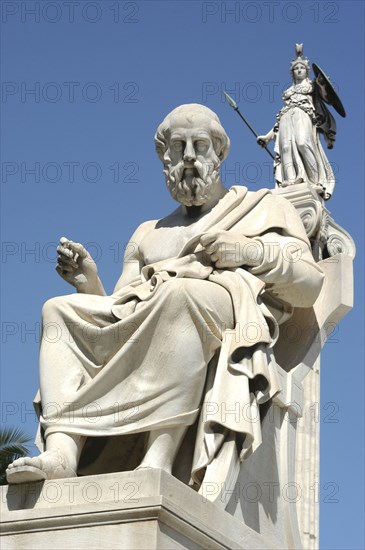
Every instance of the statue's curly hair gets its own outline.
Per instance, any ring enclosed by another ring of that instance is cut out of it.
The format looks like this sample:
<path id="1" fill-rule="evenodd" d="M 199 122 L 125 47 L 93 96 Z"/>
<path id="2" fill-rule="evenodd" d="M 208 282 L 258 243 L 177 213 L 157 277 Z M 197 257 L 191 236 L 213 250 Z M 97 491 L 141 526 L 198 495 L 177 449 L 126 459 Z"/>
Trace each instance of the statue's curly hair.
<path id="1" fill-rule="evenodd" d="M 165 165 L 170 161 L 168 154 L 168 141 L 170 134 L 170 125 L 173 117 L 181 115 L 186 116 L 188 121 L 193 121 L 196 116 L 204 116 L 210 123 L 209 128 L 215 151 L 221 162 L 227 157 L 230 147 L 230 141 L 216 114 L 209 108 L 199 104 L 185 104 L 176 108 L 168 114 L 158 128 L 154 137 L 157 153 L 160 159 Z"/>

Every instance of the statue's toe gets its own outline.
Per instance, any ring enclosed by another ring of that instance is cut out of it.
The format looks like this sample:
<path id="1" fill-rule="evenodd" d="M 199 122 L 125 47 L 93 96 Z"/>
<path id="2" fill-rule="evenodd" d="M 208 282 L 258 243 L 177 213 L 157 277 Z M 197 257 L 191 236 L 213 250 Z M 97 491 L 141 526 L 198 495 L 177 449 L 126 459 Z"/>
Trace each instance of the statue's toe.
<path id="1" fill-rule="evenodd" d="M 45 452 L 37 457 L 28 457 L 17 459 L 8 467 L 6 472 L 7 476 L 7 480 L 9 484 L 16 484 L 36 481 L 50 479 L 56 479 L 72 477 L 76 477 L 76 472 L 68 466 L 64 456 L 62 454 L 58 449 L 54 449 Z"/>
<path id="2" fill-rule="evenodd" d="M 17 484 L 33 482 L 47 479 L 47 474 L 40 469 L 24 464 L 26 465 L 16 466 L 7 469 L 6 474 L 7 480 L 9 484 Z"/>
<path id="3" fill-rule="evenodd" d="M 23 458 L 16 459 L 13 463 L 8 466 L 8 470 L 10 470 L 14 468 L 26 466 L 32 466 L 36 467 L 41 468 L 42 464 L 38 457 L 30 458 L 32 457 L 21 457 Z"/>

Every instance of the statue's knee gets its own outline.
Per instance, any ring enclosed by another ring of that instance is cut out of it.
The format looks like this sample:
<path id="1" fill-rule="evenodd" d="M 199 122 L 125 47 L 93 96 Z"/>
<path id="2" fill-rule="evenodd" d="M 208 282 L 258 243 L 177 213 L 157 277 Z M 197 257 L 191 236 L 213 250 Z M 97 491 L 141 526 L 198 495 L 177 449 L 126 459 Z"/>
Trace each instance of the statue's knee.
<path id="1" fill-rule="evenodd" d="M 65 298 L 67 297 L 55 297 L 46 301 L 43 306 L 42 311 L 42 316 L 43 320 L 45 319 L 54 317 L 62 308 L 65 304 Z"/>
<path id="2" fill-rule="evenodd" d="M 172 278 L 164 283 L 163 287 L 166 294 L 168 294 L 175 295 L 180 293 L 184 293 L 186 288 L 185 281 L 183 278 L 177 278 L 179 277 L 175 278 Z"/>
<path id="3" fill-rule="evenodd" d="M 172 303 L 176 304 L 182 307 L 186 303 L 188 298 L 193 298 L 196 292 L 196 287 L 194 290 L 194 281 L 189 279 L 179 278 L 174 278 L 164 283 L 166 298 L 170 296 Z"/>
<path id="4" fill-rule="evenodd" d="M 289 154 L 291 151 L 291 147 L 289 142 L 283 142 L 281 145 L 281 153 L 282 155 Z"/>
<path id="5" fill-rule="evenodd" d="M 56 298 L 52 298 L 48 300 L 43 304 L 42 312 L 42 316 L 43 318 L 47 317 L 55 311 L 55 302 Z"/>
<path id="6" fill-rule="evenodd" d="M 298 135 L 296 139 L 297 145 L 298 148 L 302 151 L 303 151 L 310 148 L 311 146 L 311 142 L 306 135 Z"/>

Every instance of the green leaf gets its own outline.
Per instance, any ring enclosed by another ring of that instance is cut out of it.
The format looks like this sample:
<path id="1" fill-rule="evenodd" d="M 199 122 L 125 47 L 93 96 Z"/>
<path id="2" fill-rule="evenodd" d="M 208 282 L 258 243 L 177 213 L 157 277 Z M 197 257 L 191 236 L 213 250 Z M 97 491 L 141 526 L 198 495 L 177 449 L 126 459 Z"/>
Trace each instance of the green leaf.
<path id="1" fill-rule="evenodd" d="M 32 440 L 29 436 L 20 429 L 15 427 L 5 427 L 0 429 L 0 485 L 4 485 L 7 484 L 6 477 L 6 469 L 15 459 L 29 455 L 29 450 L 26 444 Z"/>

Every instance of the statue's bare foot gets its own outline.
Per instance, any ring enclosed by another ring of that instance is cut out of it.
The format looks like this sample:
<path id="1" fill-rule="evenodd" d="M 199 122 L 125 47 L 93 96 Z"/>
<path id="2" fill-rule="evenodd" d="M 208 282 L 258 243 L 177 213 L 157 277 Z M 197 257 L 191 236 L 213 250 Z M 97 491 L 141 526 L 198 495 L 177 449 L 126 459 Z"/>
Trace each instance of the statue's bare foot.
<path id="1" fill-rule="evenodd" d="M 76 477 L 76 472 L 68 466 L 66 459 L 58 449 L 52 449 L 40 454 L 38 457 L 29 458 L 31 457 L 20 458 L 14 461 L 6 470 L 8 484 L 16 484 L 51 479 L 56 479 L 72 477 Z"/>
<path id="2" fill-rule="evenodd" d="M 170 474 L 171 474 L 172 470 L 172 469 L 171 465 L 167 464 L 156 464 L 148 463 L 143 461 L 136 469 L 135 467 L 135 471 L 139 470 L 148 469 L 161 469 Z"/>
<path id="3" fill-rule="evenodd" d="M 161 469 L 170 474 L 171 474 L 173 462 L 186 430 L 186 426 L 177 426 L 170 428 L 165 428 L 158 430 L 152 430 L 149 434 L 147 445 L 147 451 L 140 465 L 135 470 L 146 469 Z"/>
<path id="4" fill-rule="evenodd" d="M 325 188 L 320 184 L 315 184 L 313 187 L 315 191 L 319 194 L 323 194 L 325 190 Z"/>
<path id="5" fill-rule="evenodd" d="M 296 185 L 304 182 L 304 180 L 302 177 L 298 177 L 293 180 L 288 180 L 282 181 L 279 186 L 284 188 L 292 185 Z"/>

